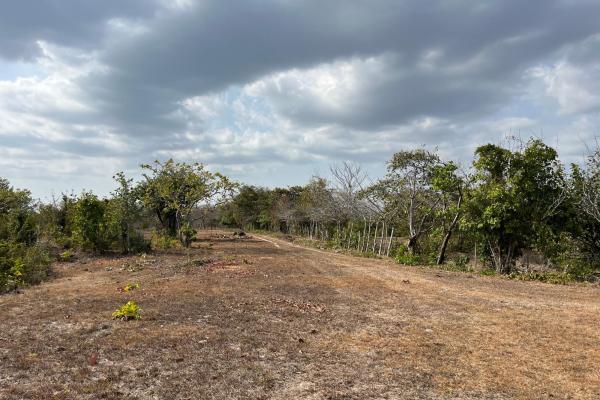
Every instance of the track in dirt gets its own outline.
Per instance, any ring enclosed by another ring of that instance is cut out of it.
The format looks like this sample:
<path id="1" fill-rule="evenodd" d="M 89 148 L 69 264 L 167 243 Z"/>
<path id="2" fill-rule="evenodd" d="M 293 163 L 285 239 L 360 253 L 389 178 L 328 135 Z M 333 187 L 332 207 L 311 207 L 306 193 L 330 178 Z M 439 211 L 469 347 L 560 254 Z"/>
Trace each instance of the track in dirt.
<path id="1" fill-rule="evenodd" d="M 270 237 L 234 238 L 226 232 L 205 231 L 191 253 L 192 264 L 184 253 L 154 254 L 143 257 L 103 258 L 56 266 L 57 278 L 23 292 L 0 296 L 0 399 L 249 399 L 375 399 L 420 398 L 425 399 L 600 398 L 600 289 L 587 286 L 557 286 L 400 266 L 384 260 L 364 259 L 294 246 Z M 111 320 L 111 311 L 128 300 L 136 300 L 143 309 L 143 320 L 127 322 Z M 140 282 L 141 289 L 126 293 L 117 290 L 126 284 Z"/>

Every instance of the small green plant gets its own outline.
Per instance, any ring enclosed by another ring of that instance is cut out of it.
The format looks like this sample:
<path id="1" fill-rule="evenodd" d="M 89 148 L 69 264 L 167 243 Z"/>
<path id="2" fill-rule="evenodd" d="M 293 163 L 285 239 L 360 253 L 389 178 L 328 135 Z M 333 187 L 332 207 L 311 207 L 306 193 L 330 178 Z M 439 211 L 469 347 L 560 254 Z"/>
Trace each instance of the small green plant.
<path id="1" fill-rule="evenodd" d="M 74 259 L 74 255 L 72 251 L 67 249 L 59 254 L 59 261 L 64 262 L 69 262 L 73 260 Z"/>
<path id="2" fill-rule="evenodd" d="M 453 260 L 457 267 L 463 270 L 467 270 L 467 266 L 470 260 L 468 256 L 466 255 L 459 255 Z"/>
<path id="3" fill-rule="evenodd" d="M 112 317 L 115 319 L 120 319 L 125 321 L 132 320 L 137 320 L 141 319 L 140 313 L 142 310 L 137 304 L 137 303 L 133 301 L 129 301 L 113 312 Z"/>
<path id="4" fill-rule="evenodd" d="M 497 272 L 496 270 L 492 268 L 487 267 L 482 269 L 479 272 L 480 275 L 488 276 L 492 276 L 497 274 Z"/>
<path id="5" fill-rule="evenodd" d="M 136 283 L 134 284 L 130 283 L 126 285 L 122 288 L 123 293 L 124 292 L 127 292 L 138 289 L 142 286 L 138 283 Z"/>
<path id="6" fill-rule="evenodd" d="M 397 263 L 407 265 L 418 265 L 422 263 L 418 255 L 411 254 L 406 245 L 401 245 L 397 250 L 394 258 Z"/>

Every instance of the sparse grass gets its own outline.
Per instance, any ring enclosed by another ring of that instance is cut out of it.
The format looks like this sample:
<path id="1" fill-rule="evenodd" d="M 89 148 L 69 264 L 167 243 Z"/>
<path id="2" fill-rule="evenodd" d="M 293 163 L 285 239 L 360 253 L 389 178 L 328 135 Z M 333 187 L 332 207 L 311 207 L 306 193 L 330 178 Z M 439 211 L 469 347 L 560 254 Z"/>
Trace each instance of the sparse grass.
<path id="1" fill-rule="evenodd" d="M 191 250 L 191 260 L 208 258 L 218 260 L 204 268 L 180 268 L 189 259 L 186 251 L 157 252 L 149 257 L 106 257 L 56 266 L 56 279 L 20 293 L 0 296 L 0 325 L 10 329 L 0 329 L 0 399 L 32 398 L 85 399 L 209 398 L 214 399 L 505 399 L 599 399 L 600 377 L 597 373 L 600 316 L 597 311 L 600 306 L 599 288 L 588 286 L 538 285 L 470 274 L 442 273 L 433 268 L 398 266 L 389 259 L 369 259 L 299 247 L 277 239 L 270 243 L 253 238 L 235 241 L 227 231 L 219 238 L 210 238 L 204 231 Z M 131 294 L 144 308 L 142 320 L 127 324 L 106 320 L 116 305 L 125 303 Z M 142 282 L 143 291 L 122 294 L 114 289 L 130 282 Z M 119 269 L 124 262 L 137 267 L 132 272 Z"/>

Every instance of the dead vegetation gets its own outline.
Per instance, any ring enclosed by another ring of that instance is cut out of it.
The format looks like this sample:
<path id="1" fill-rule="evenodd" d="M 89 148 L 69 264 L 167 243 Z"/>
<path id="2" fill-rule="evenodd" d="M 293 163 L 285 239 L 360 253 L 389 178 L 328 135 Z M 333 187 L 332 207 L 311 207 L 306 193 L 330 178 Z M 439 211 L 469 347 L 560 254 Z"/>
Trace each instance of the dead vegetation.
<path id="1" fill-rule="evenodd" d="M 55 279 L 21 292 L 0 296 L 0 399 L 386 399 L 409 398 L 436 399 L 600 399 L 600 291 L 596 286 L 558 286 L 399 266 L 387 261 L 358 258 L 298 247 L 276 239 L 264 240 L 222 232 L 202 232 L 188 256 L 186 251 L 58 264 Z M 110 313 L 129 301 L 134 301 L 143 309 L 140 320 L 113 320 Z M 134 290 L 114 290 L 139 284 Z"/>

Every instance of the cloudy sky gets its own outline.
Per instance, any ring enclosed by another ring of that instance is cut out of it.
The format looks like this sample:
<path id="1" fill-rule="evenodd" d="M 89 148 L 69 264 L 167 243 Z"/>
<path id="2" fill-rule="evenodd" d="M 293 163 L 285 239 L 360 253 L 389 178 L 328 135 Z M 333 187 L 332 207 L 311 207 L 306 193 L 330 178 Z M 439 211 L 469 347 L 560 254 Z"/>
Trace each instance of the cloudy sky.
<path id="1" fill-rule="evenodd" d="M 135 175 L 138 163 L 171 158 L 200 162 L 248 183 L 271 186 L 302 183 L 313 174 L 327 174 L 329 164 L 349 159 L 361 163 L 375 176 L 382 173 L 385 161 L 397 150 L 423 145 L 437 146 L 443 155 L 467 161 L 476 145 L 500 141 L 505 135 L 536 136 L 557 147 L 564 160 L 579 161 L 600 130 L 600 0 L 377 0 L 229 0 L 22 0 L 3 3 L 0 15 L 0 175 L 44 198 L 66 190 L 92 189 L 104 195 L 114 187 L 110 176 L 120 169 Z"/>

